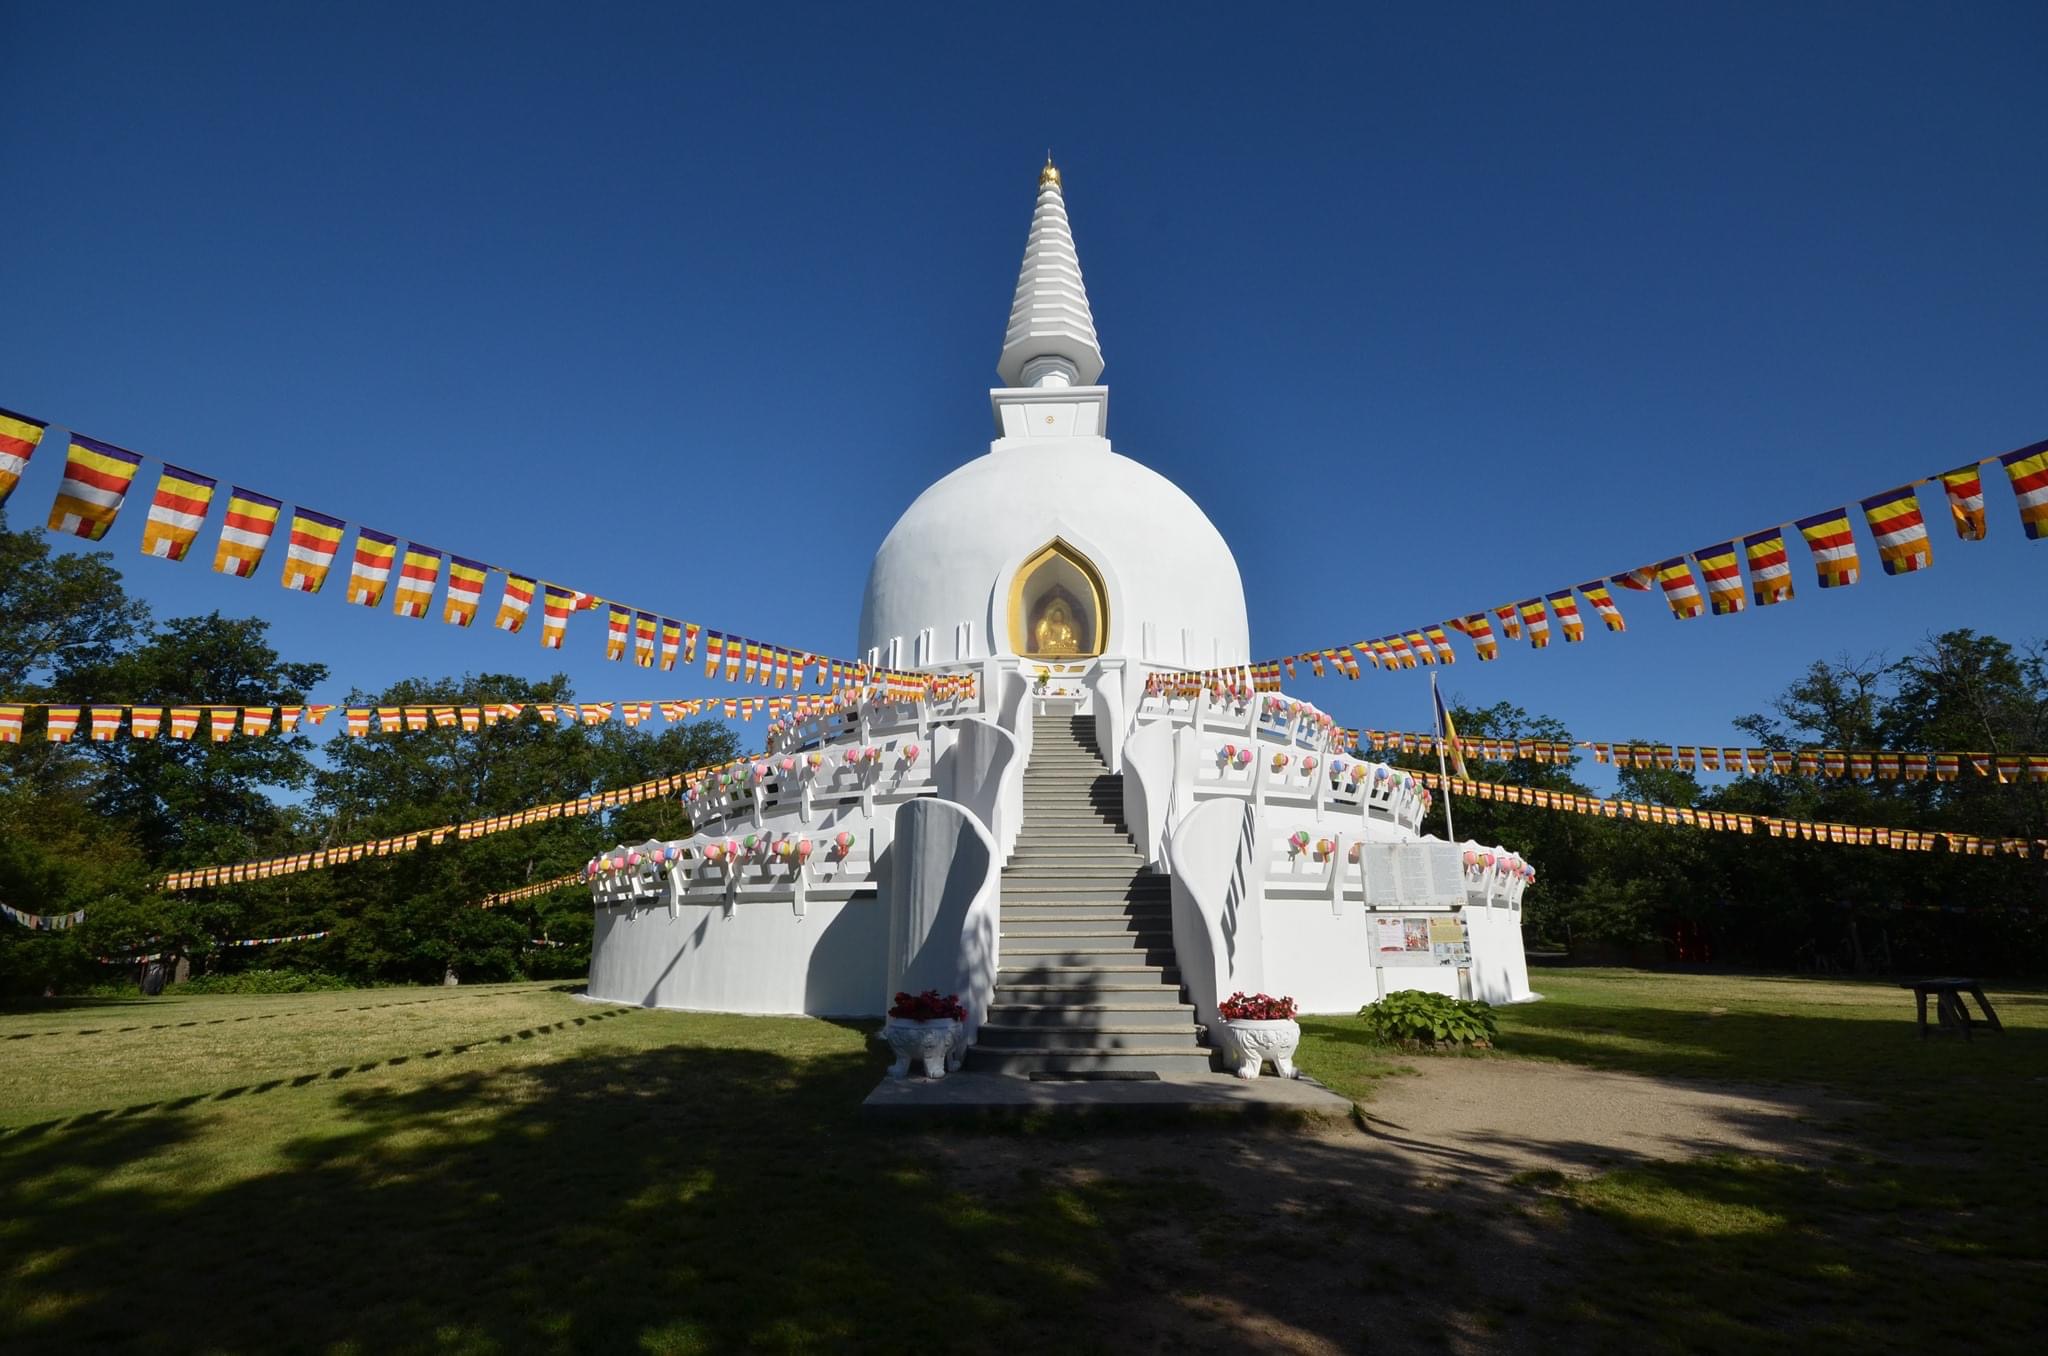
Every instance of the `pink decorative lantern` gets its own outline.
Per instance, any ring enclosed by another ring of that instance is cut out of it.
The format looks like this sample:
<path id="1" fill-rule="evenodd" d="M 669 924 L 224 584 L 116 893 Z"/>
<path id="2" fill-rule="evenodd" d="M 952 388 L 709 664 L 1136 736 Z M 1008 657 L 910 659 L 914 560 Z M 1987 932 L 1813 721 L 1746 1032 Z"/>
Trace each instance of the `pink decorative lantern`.
<path id="1" fill-rule="evenodd" d="M 1288 841 L 1294 852 L 1298 853 L 1306 850 L 1310 841 L 1309 836 L 1305 830 L 1298 830 L 1289 836 Z"/>
<path id="2" fill-rule="evenodd" d="M 799 862 L 807 862 L 814 851 L 814 843 L 808 838 L 796 839 L 795 852 Z"/>
<path id="3" fill-rule="evenodd" d="M 834 840 L 839 856 L 843 859 L 849 855 L 854 842 L 854 835 L 849 831 L 843 830 L 836 835 Z"/>
<path id="4" fill-rule="evenodd" d="M 1316 765 L 1316 759 L 1312 756 L 1305 756 L 1302 760 L 1302 768 L 1305 773 L 1312 773 Z"/>
<path id="5" fill-rule="evenodd" d="M 905 747 L 902 755 L 906 764 L 915 765 L 921 753 L 920 746 L 914 743 Z"/>
<path id="6" fill-rule="evenodd" d="M 1252 757 L 1252 751 L 1249 747 L 1239 748 L 1237 755 L 1237 764 L 1240 768 L 1249 767 Z"/>
<path id="7" fill-rule="evenodd" d="M 722 861 L 724 856 L 724 849 L 722 845 L 717 843 L 710 843 L 703 850 L 703 854 L 706 861 L 716 864 Z"/>
<path id="8" fill-rule="evenodd" d="M 797 762 L 794 757 L 786 756 L 780 760 L 779 766 L 781 771 L 785 774 L 789 774 L 794 772 L 797 766 Z"/>

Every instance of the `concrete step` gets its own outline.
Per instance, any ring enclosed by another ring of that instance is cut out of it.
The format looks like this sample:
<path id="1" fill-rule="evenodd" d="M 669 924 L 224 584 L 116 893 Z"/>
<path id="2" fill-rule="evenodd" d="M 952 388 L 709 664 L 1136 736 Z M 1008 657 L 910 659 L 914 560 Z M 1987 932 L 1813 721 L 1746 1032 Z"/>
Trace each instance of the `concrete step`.
<path id="1" fill-rule="evenodd" d="M 1077 903 L 1052 900 L 1033 903 L 1010 900 L 1002 908 L 1002 920 L 1005 927 L 1012 923 L 1111 922 L 1143 924 L 1146 928 L 1170 929 L 1171 905 L 1163 901 L 1110 901 L 1099 903 Z"/>
<path id="2" fill-rule="evenodd" d="M 1031 962 L 1012 965 L 1007 956 L 996 977 L 997 990 L 1003 990 L 1013 985 L 1021 986 L 1091 990 L 1124 984 L 1148 983 L 1170 985 L 1177 991 L 1180 984 L 1178 965 L 1148 964 L 1141 961 L 1079 965 Z"/>
<path id="3" fill-rule="evenodd" d="M 1198 1046 L 1131 1047 L 1119 1049 L 991 1048 L 978 1045 L 968 1050 L 962 1066 L 971 1071 L 1027 1075 L 1034 1072 L 1096 1072 L 1117 1071 L 1189 1074 L 1210 1072 L 1210 1051 Z"/>
<path id="4" fill-rule="evenodd" d="M 1163 878 L 1136 877 L 1111 873 L 1045 873 L 1031 871 L 1003 873 L 1002 886 L 1005 894 L 1042 895 L 1049 893 L 1071 892 L 1085 895 L 1107 893 L 1117 898 L 1144 896 L 1171 898 L 1170 883 Z"/>
<path id="5" fill-rule="evenodd" d="M 995 1005 L 1016 1005 L 1049 1008 L 1106 1004 L 1155 1006 L 1177 1006 L 1183 1004 L 1178 984 L 1113 980 L 1108 982 L 1085 985 L 1066 983 L 1015 983 L 1000 985 L 993 997 Z"/>
<path id="6" fill-rule="evenodd" d="M 1165 947 L 1141 945 L 1136 938 L 1096 937 L 1069 940 L 1035 937 L 1005 937 L 1000 948 L 1004 968 L 1123 966 L 1127 964 L 1164 967 L 1174 963 L 1170 940 Z"/>
<path id="7" fill-rule="evenodd" d="M 1113 914 L 1105 917 L 1075 916 L 1064 910 L 1044 910 L 1015 916 L 1004 916 L 1001 921 L 1001 934 L 1005 939 L 1107 937 L 1132 936 L 1152 937 L 1164 935 L 1164 945 L 1171 945 L 1170 911 L 1153 911 L 1143 915 Z"/>
<path id="8" fill-rule="evenodd" d="M 1150 1002 L 1134 1001 L 1057 1003 L 1053 1004 L 996 1002 L 991 1004 L 985 1021 L 1013 1028 L 1104 1024 L 1124 1028 L 1153 1025 L 1171 1028 L 1194 1027 L 1194 1006 L 1177 1001 L 1177 995 Z"/>
<path id="9" fill-rule="evenodd" d="M 1011 1025 L 989 1021 L 978 1030 L 977 1045 L 993 1048 L 1114 1049 L 1180 1047 L 1184 1040 L 1189 1048 L 1199 1048 L 1198 1031 L 1192 1021 L 1146 1024 L 1101 1024 L 1081 1026 Z"/>

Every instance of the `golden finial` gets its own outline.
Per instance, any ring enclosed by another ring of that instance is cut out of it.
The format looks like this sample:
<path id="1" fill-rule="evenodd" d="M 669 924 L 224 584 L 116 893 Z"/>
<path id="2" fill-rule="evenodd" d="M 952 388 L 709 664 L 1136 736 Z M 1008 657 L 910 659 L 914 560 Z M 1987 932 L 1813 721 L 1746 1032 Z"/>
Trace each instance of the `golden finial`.
<path id="1" fill-rule="evenodd" d="M 1047 159 L 1039 178 L 1039 185 L 1041 189 L 1048 186 L 1059 187 L 1061 183 L 1061 173 L 1053 164 L 1051 152 L 1048 148 Z"/>

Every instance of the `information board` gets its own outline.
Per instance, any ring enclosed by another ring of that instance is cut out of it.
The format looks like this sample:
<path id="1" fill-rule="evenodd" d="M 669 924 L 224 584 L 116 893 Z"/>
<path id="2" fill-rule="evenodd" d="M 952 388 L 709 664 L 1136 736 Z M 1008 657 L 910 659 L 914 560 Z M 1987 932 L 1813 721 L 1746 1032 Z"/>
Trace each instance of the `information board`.
<path id="1" fill-rule="evenodd" d="M 1469 948 L 1464 921 L 1456 915 L 1378 914 L 1371 918 L 1372 963 L 1382 967 L 1456 967 L 1469 965 Z"/>

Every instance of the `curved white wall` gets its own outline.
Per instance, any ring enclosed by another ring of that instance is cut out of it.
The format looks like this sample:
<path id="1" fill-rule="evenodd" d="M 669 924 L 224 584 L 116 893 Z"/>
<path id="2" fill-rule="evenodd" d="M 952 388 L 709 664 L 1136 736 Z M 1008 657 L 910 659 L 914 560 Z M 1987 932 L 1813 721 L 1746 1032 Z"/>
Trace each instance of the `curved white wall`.
<path id="1" fill-rule="evenodd" d="M 964 465 L 926 490 L 899 519 L 876 554 L 864 594 L 859 631 L 860 651 L 883 650 L 900 637 L 899 663 L 909 666 L 1012 653 L 1007 622 L 1008 588 L 1017 566 L 1055 536 L 1087 555 L 1104 579 L 1111 618 L 1103 650 L 1196 669 L 1249 662 L 1248 624 L 1242 582 L 1229 546 L 1197 505 L 1170 480 L 1111 450 L 1104 438 L 1021 439 Z M 960 653 L 961 624 L 972 623 L 971 653 Z M 929 629 L 931 644 L 920 654 L 917 638 Z"/>

